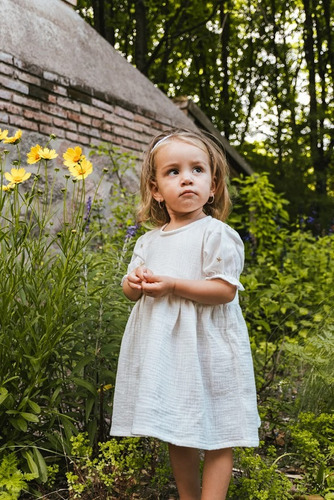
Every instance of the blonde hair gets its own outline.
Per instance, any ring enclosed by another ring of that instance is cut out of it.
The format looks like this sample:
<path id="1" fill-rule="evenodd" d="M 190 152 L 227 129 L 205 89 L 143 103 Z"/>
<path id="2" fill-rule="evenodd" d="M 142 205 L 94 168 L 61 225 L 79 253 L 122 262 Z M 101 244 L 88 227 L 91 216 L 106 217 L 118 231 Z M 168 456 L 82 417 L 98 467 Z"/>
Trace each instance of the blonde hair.
<path id="1" fill-rule="evenodd" d="M 184 129 L 173 129 L 160 134 L 152 140 L 144 157 L 141 173 L 140 189 L 141 193 L 141 203 L 138 213 L 138 221 L 141 223 L 149 223 L 155 226 L 161 226 L 169 222 L 170 218 L 165 206 L 154 199 L 152 192 L 153 183 L 156 181 L 156 173 L 155 156 L 160 147 L 174 140 L 181 141 L 195 145 L 206 152 L 210 160 L 211 174 L 215 184 L 215 191 L 213 201 L 204 205 L 203 210 L 205 213 L 223 221 L 227 218 L 230 212 L 231 202 L 227 187 L 229 175 L 229 168 L 224 154 L 220 148 L 208 137 L 202 133 Z"/>

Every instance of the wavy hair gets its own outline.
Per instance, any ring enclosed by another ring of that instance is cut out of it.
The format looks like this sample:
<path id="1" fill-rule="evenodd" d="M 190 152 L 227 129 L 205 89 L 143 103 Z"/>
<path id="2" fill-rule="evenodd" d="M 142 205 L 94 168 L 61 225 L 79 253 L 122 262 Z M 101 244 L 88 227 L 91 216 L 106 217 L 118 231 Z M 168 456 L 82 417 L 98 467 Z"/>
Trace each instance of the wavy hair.
<path id="1" fill-rule="evenodd" d="M 214 141 L 202 133 L 184 129 L 172 129 L 164 132 L 158 135 L 152 140 L 144 157 L 141 173 L 140 185 L 141 197 L 141 202 L 138 213 L 138 222 L 143 223 L 149 223 L 154 226 L 162 226 L 170 221 L 169 215 L 164 204 L 162 205 L 153 198 L 152 191 L 153 186 L 156 179 L 156 172 L 155 157 L 157 152 L 161 146 L 175 140 L 188 143 L 197 146 L 208 154 L 210 161 L 211 174 L 215 184 L 215 191 L 213 203 L 206 203 L 202 209 L 205 213 L 223 221 L 228 217 L 231 207 L 231 202 L 227 186 L 229 175 L 229 168 L 223 151 L 218 147 Z"/>

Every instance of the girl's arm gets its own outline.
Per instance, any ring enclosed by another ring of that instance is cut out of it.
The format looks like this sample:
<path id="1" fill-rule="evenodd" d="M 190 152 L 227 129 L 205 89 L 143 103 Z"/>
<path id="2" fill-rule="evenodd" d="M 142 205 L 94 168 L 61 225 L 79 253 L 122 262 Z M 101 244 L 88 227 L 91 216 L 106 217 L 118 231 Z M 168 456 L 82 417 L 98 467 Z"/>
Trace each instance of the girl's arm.
<path id="1" fill-rule="evenodd" d="M 204 280 L 189 280 L 173 278 L 166 276 L 144 275 L 145 280 L 141 284 L 142 293 L 152 297 L 161 297 L 167 294 L 171 293 L 177 296 L 203 304 L 213 305 L 224 304 L 230 302 L 234 299 L 236 293 L 237 287 L 226 281 L 220 279 Z"/>

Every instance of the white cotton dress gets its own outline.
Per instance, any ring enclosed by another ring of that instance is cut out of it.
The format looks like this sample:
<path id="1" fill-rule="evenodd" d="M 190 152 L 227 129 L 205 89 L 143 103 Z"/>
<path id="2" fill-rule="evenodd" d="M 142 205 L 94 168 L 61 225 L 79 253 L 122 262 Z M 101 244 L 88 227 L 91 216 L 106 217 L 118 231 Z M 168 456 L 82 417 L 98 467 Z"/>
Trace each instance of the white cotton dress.
<path id="1" fill-rule="evenodd" d="M 114 399 L 111 436 L 151 436 L 176 445 L 207 450 L 238 446 L 247 447 L 259 446 L 258 433 L 259 422 L 252 359 L 247 328 L 239 305 L 238 292 L 233 301 L 225 305 L 205 305 L 170 294 L 161 298 L 154 298 L 143 295 L 133 307 L 122 341 L 119 358 Z M 155 274 L 193 280 L 209 279 L 223 279 L 243 290 L 239 277 L 243 267 L 244 255 L 243 244 L 237 232 L 224 223 L 209 216 L 174 230 L 155 229 L 138 238 L 128 272 L 143 264 Z"/>

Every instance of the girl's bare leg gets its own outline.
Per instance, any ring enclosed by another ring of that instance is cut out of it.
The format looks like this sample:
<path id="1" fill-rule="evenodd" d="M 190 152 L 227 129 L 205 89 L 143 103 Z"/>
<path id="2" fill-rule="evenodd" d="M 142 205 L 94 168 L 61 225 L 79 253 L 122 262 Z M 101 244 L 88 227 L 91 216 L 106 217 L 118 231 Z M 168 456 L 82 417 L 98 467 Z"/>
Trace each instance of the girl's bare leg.
<path id="1" fill-rule="evenodd" d="M 232 448 L 228 448 L 224 449 L 205 451 L 201 500 L 225 500 L 231 478 L 233 465 L 233 452 Z"/>
<path id="2" fill-rule="evenodd" d="M 178 491 L 180 500 L 201 500 L 200 475 L 199 469 L 200 463 L 199 453 L 197 449 L 185 447 L 177 446 L 169 444 L 169 452 L 172 468 Z"/>

